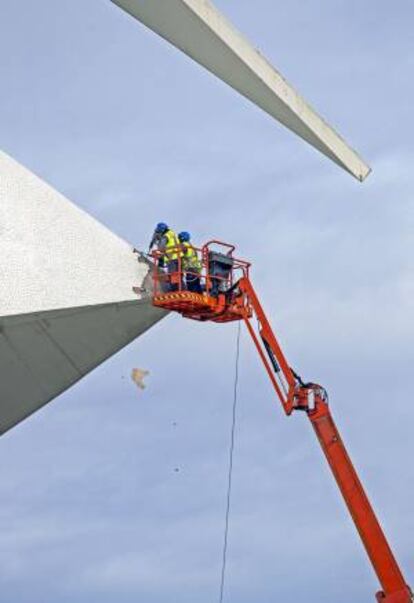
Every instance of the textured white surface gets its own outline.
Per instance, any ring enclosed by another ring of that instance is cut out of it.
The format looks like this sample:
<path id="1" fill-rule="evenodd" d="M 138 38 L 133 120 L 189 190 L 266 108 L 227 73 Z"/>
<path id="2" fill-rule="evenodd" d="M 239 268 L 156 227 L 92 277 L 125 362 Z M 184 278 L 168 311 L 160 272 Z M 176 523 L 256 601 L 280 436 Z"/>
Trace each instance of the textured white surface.
<path id="1" fill-rule="evenodd" d="M 369 174 L 370 169 L 364 162 L 320 116 L 316 114 L 301 96 L 297 94 L 281 75 L 232 25 L 214 6 L 209 0 L 111 0 L 116 4 L 128 12 L 148 27 L 170 42 L 249 99 L 361 181 Z"/>
<path id="2" fill-rule="evenodd" d="M 138 263 L 133 248 L 29 171 L 5 154 L 0 152 L 0 316 L 71 307 L 131 300 L 136 300 L 136 295 L 132 290 L 133 285 L 140 286 L 148 271 L 148 265 Z"/>
<path id="3" fill-rule="evenodd" d="M 103 361 L 134 339 L 163 317 L 165 313 L 153 307 L 148 298 L 138 300 L 131 287 L 150 284 L 149 265 L 139 262 L 130 246 L 4 153 L 0 153 L 0 435 L 61 393 Z"/>

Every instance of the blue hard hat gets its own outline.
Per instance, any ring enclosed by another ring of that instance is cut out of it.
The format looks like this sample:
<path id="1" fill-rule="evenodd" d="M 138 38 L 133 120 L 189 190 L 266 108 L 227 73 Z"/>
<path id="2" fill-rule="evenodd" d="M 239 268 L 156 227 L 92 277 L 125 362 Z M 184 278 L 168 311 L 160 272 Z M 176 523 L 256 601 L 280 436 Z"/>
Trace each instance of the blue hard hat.
<path id="1" fill-rule="evenodd" d="M 178 234 L 179 241 L 182 242 L 186 242 L 190 241 L 191 236 L 189 232 L 185 231 L 183 231 Z"/>
<path id="2" fill-rule="evenodd" d="M 167 224 L 162 222 L 161 222 L 157 224 L 155 230 L 157 232 L 162 233 L 166 232 L 169 228 Z"/>

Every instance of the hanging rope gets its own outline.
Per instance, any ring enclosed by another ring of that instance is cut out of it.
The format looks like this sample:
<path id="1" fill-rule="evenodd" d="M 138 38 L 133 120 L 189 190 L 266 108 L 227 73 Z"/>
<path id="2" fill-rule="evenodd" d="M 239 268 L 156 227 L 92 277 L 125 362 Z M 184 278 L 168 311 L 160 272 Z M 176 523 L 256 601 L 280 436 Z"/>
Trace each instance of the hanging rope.
<path id="1" fill-rule="evenodd" d="M 232 419 L 229 455 L 229 462 L 227 488 L 226 510 L 222 560 L 221 577 L 219 603 L 223 603 L 227 560 L 228 536 L 231 499 L 232 480 L 233 468 L 233 459 L 235 438 L 236 420 L 237 401 L 239 370 L 240 342 L 241 326 L 241 321 L 238 321 L 237 338 L 236 343 L 235 374 L 233 394 Z"/>

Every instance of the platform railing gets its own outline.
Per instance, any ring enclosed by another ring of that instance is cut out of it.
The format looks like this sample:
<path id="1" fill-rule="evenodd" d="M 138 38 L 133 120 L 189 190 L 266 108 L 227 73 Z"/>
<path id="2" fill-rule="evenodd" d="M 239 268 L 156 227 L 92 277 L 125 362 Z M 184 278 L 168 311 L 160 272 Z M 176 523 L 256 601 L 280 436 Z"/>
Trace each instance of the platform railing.
<path id="1" fill-rule="evenodd" d="M 153 279 L 154 296 L 162 293 L 190 291 L 204 295 L 215 296 L 230 291 L 240 278 L 248 277 L 250 264 L 233 256 L 234 246 L 217 240 L 211 240 L 201 247 L 191 246 L 197 255 L 197 259 L 200 264 L 200 271 L 193 267 L 186 267 L 184 253 L 187 248 L 181 244 L 174 247 L 170 247 L 166 250 L 152 250 L 151 255 L 154 262 Z M 218 267 L 220 264 L 229 266 L 228 270 L 221 273 Z"/>

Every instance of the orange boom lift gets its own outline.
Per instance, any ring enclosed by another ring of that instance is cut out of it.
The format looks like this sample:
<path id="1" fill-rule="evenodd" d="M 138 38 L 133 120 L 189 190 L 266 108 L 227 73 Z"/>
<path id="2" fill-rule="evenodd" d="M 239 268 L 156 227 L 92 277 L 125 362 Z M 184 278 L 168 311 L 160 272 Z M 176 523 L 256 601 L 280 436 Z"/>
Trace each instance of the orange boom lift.
<path id="1" fill-rule="evenodd" d="M 249 276 L 250 263 L 233 257 L 234 246 L 217 241 L 210 241 L 198 250 L 201 260 L 201 273 L 185 271 L 178 246 L 178 267 L 175 273 L 166 275 L 161 266 L 162 253 L 155 251 L 152 255 L 155 264 L 153 273 L 154 279 L 153 304 L 158 307 L 179 313 L 184 317 L 200 321 L 227 322 L 238 320 L 244 321 L 286 414 L 290 415 L 296 411 L 303 411 L 310 421 L 348 508 L 382 588 L 376 595 L 378 603 L 413 603 L 413 593 L 404 578 L 347 452 L 331 414 L 326 391 L 322 386 L 311 382 L 306 383 L 290 368 L 252 285 Z M 187 274 L 189 284 L 192 277 L 200 277 L 203 293 L 188 290 L 184 284 Z M 257 329 L 252 325 L 254 316 L 257 320 Z"/>

